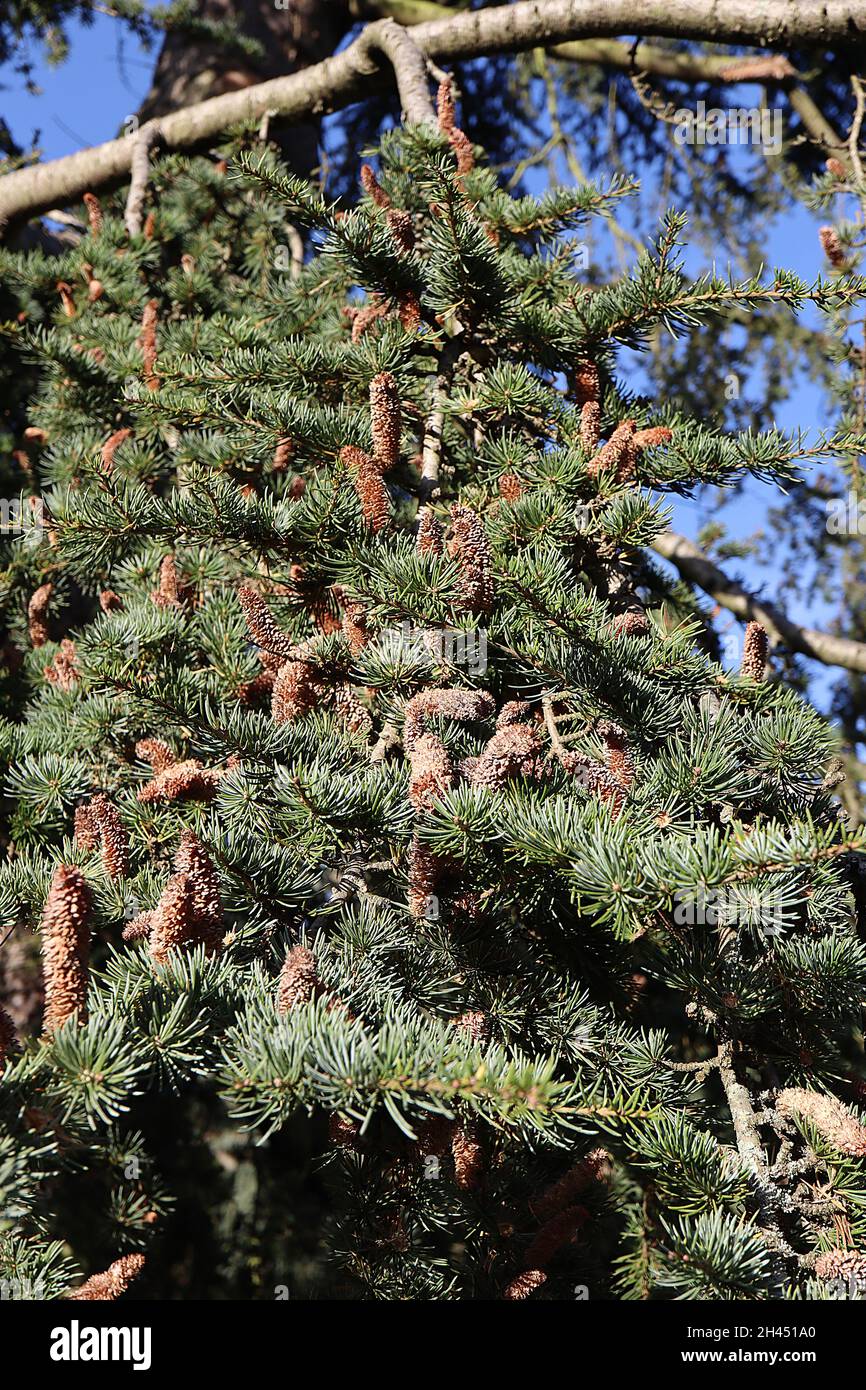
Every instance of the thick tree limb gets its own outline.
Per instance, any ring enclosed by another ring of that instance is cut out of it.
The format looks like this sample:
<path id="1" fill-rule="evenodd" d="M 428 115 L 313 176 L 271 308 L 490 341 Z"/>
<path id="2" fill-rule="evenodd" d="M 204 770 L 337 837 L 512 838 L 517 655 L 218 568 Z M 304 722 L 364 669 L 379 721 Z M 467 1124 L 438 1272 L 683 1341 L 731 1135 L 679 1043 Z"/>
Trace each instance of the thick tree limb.
<path id="1" fill-rule="evenodd" d="M 430 96 L 427 70 L 424 57 L 413 36 L 391 19 L 386 19 L 371 26 L 365 31 L 370 45 L 385 54 L 391 63 L 396 77 L 404 119 L 413 124 L 435 123 L 435 114 Z"/>
<path id="2" fill-rule="evenodd" d="M 576 39 L 611 37 L 623 33 L 712 41 L 766 48 L 782 48 L 862 42 L 866 36 L 866 0 L 824 0 L 821 5 L 800 5 L 787 0 L 726 0 L 724 5 L 703 0 L 588 0 L 520 0 L 516 4 L 463 13 L 414 26 L 411 37 L 426 58 L 439 62 L 560 43 Z M 206 100 L 169 114 L 161 122 L 162 143 L 169 149 L 186 149 L 214 139 L 232 124 L 255 125 L 269 108 L 288 120 L 341 108 L 367 95 L 372 84 L 384 80 L 379 51 L 397 63 L 401 97 L 410 119 L 419 118 L 423 104 L 415 64 L 410 72 L 406 47 L 389 19 L 370 24 L 344 51 L 302 71 Z M 124 137 L 62 159 L 13 172 L 0 179 L 0 224 L 80 198 L 84 192 L 122 180 L 129 174 L 135 137 Z"/>
<path id="3" fill-rule="evenodd" d="M 653 548 L 676 567 L 683 579 L 701 588 L 717 603 L 745 621 L 753 620 L 762 624 L 772 639 L 785 645 L 788 649 L 825 664 L 855 671 L 866 672 L 866 644 L 795 624 L 778 607 L 751 594 L 738 582 L 731 579 L 689 539 L 672 531 L 665 531 L 653 541 Z"/>
<path id="4" fill-rule="evenodd" d="M 680 53 L 649 44 L 628 44 L 616 39 L 590 39 L 552 46 L 551 56 L 565 61 L 599 65 L 628 72 L 684 82 L 712 82 L 718 85 L 770 81 L 786 92 L 791 107 L 799 116 L 810 137 L 828 153 L 845 160 L 844 142 L 802 84 L 802 76 L 783 55 L 752 59 L 732 58 L 728 55 Z"/>
<path id="5" fill-rule="evenodd" d="M 698 54 L 679 52 L 646 43 L 632 44 L 616 39 L 587 39 L 553 46 L 550 50 L 552 56 L 567 61 L 600 65 L 637 73 L 643 72 L 653 76 L 689 82 L 705 81 L 719 83 L 749 80 L 740 75 L 728 76 L 743 68 L 747 60 L 721 54 Z M 775 55 L 771 58 L 754 60 L 763 65 L 771 65 L 765 75 L 778 82 L 798 77 L 797 71 L 783 55 Z"/>

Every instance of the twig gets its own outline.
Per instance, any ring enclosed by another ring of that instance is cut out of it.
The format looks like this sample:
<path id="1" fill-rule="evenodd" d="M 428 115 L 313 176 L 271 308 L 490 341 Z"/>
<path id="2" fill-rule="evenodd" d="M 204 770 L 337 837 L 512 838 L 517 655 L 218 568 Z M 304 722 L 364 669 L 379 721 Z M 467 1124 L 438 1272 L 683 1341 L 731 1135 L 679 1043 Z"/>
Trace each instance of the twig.
<path id="1" fill-rule="evenodd" d="M 859 150 L 859 143 L 864 117 L 866 113 L 866 89 L 862 80 L 856 76 L 852 76 L 851 83 L 855 95 L 856 105 L 855 112 L 848 138 L 848 154 L 858 183 L 862 185 L 864 176 L 862 163 Z"/>
<path id="2" fill-rule="evenodd" d="M 291 268 L 290 273 L 292 279 L 297 279 L 303 271 L 305 252 L 303 238 L 295 225 L 287 222 L 285 226 L 288 243 L 291 254 Z"/>
<path id="3" fill-rule="evenodd" d="M 161 134 L 160 122 L 154 120 L 146 123 L 132 138 L 133 146 L 130 166 L 131 180 L 125 207 L 124 222 L 129 237 L 139 234 L 142 230 L 144 206 L 150 168 L 150 150 Z"/>
<path id="4" fill-rule="evenodd" d="M 767 1186 L 767 1163 L 748 1089 L 737 1079 L 733 1061 L 733 1045 L 731 1041 L 725 1041 L 720 1045 L 716 1061 L 724 1089 L 733 1125 L 738 1151 L 743 1162 L 753 1173 L 762 1187 Z"/>
<path id="5" fill-rule="evenodd" d="M 558 729 L 552 707 L 552 696 L 546 696 L 541 699 L 545 721 L 552 747 L 557 757 L 561 757 L 567 750 Z"/>
<path id="6" fill-rule="evenodd" d="M 419 502 L 423 505 L 432 500 L 438 492 L 445 410 L 452 386 L 455 367 L 463 349 L 463 334 L 458 334 L 446 342 L 439 355 L 436 381 L 433 392 L 430 412 L 427 419 L 422 448 L 422 465 L 419 492 Z"/>
<path id="7" fill-rule="evenodd" d="M 370 760 L 373 765 L 384 760 L 391 750 L 399 745 L 400 739 L 395 725 L 389 721 L 386 721 L 371 752 Z"/>

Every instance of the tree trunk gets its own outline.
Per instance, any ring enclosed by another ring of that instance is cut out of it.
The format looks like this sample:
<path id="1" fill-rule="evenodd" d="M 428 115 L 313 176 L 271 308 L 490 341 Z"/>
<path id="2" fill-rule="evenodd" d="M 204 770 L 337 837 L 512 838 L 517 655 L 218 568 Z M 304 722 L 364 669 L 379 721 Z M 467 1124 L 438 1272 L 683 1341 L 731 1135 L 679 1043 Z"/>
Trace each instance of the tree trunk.
<path id="1" fill-rule="evenodd" d="M 197 15 L 206 20 L 231 23 L 243 34 L 259 41 L 264 51 L 260 58 L 250 58 L 236 48 L 225 47 L 205 37 L 176 32 L 165 35 L 149 92 L 138 115 L 144 121 L 221 94 L 306 68 L 332 54 L 353 23 L 348 0 L 198 0 Z M 297 173 L 308 174 L 316 165 L 320 120 L 314 117 L 281 130 L 277 122 L 270 133 L 282 143 L 284 155 Z"/>

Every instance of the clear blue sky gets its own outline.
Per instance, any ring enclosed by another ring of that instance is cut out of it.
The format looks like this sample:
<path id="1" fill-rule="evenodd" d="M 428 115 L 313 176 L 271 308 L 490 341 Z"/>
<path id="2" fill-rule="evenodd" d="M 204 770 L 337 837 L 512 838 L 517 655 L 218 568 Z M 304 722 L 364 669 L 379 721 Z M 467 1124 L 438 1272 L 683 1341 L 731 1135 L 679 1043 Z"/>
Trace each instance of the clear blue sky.
<path id="1" fill-rule="evenodd" d="M 44 159 L 56 158 L 115 136 L 127 115 L 135 111 L 147 91 L 155 53 L 147 53 L 136 38 L 115 20 L 98 14 L 92 27 L 70 26 L 71 53 L 69 59 L 56 68 L 47 67 L 36 47 L 33 52 L 39 94 L 28 94 L 21 79 L 9 66 L 0 69 L 2 112 L 16 140 L 27 145 L 36 131 Z M 777 224 L 766 254 L 767 264 L 787 266 L 808 281 L 825 268 L 816 236 L 817 220 L 796 206 Z M 760 525 L 767 503 L 777 503 L 777 493 L 758 484 L 750 484 L 724 513 L 731 534 L 750 534 Z M 764 422 L 766 427 L 817 429 L 822 421 L 822 402 L 816 389 L 805 381 L 794 399 L 781 408 L 777 419 Z M 675 502 L 674 526 L 693 537 L 713 513 L 714 502 L 709 498 Z M 743 561 L 738 572 L 750 585 L 764 585 L 768 597 L 773 593 L 773 572 Z M 827 612 L 789 608 L 792 618 L 818 626 L 829 619 Z M 827 673 L 814 664 L 814 697 L 822 704 L 828 687 Z M 693 260 L 690 269 L 701 269 Z"/>

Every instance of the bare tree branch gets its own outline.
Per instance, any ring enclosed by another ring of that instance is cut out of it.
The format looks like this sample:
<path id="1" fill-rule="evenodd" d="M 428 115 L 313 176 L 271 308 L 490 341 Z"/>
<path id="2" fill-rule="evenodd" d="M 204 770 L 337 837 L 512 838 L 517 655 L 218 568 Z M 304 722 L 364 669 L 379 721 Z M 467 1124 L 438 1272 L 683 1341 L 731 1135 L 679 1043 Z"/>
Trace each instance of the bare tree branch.
<path id="1" fill-rule="evenodd" d="M 554 46 L 549 49 L 553 57 L 568 61 L 600 65 L 637 73 L 689 82 L 710 81 L 718 83 L 765 80 L 780 82 L 799 77 L 797 71 L 783 55 L 752 59 L 733 58 L 729 55 L 684 53 L 644 43 L 627 43 L 617 39 L 588 39 Z M 742 71 L 747 63 L 754 63 L 757 68 L 743 76 Z"/>
<path id="2" fill-rule="evenodd" d="M 740 619 L 761 622 L 773 640 L 783 643 L 788 649 L 828 665 L 866 673 L 866 643 L 840 637 L 796 624 L 777 606 L 750 593 L 738 582 L 731 579 L 689 539 L 672 531 L 665 531 L 653 540 L 653 548 L 676 567 L 683 579 L 701 588 L 721 606 L 732 612 Z"/>
<path id="3" fill-rule="evenodd" d="M 386 19 L 371 26 L 365 32 L 369 37 L 370 46 L 376 48 L 387 56 L 394 69 L 404 118 L 407 122 L 415 124 L 435 123 L 435 114 L 429 92 L 428 74 L 424 56 L 414 37 L 392 19 Z"/>
<path id="4" fill-rule="evenodd" d="M 425 57 L 439 62 L 625 33 L 711 41 L 773 49 L 861 42 L 866 34 L 866 0 L 824 0 L 821 5 L 798 5 L 786 0 L 726 0 L 725 5 L 696 0 L 549 0 L 520 0 L 515 4 L 462 13 L 414 26 L 411 39 Z M 410 120 L 429 119 L 415 59 L 410 55 L 405 36 L 390 19 L 369 24 L 346 50 L 299 72 L 210 99 L 171 113 L 161 120 L 162 141 L 168 149 L 187 149 L 211 140 L 233 124 L 255 126 L 269 108 L 288 120 L 339 109 L 368 94 L 372 84 L 383 82 L 382 52 L 396 65 L 402 103 Z M 80 198 L 85 191 L 121 181 L 129 174 L 135 142 L 129 135 L 55 161 L 11 172 L 0 179 L 0 224 Z"/>
<path id="5" fill-rule="evenodd" d="M 145 124 L 135 135 L 130 169 L 131 180 L 126 202 L 124 221 L 127 232 L 130 236 L 138 234 L 142 228 L 145 197 L 150 167 L 150 149 L 160 136 L 159 122 L 154 120 Z"/>
<path id="6" fill-rule="evenodd" d="M 590 39 L 552 46 L 551 56 L 565 61 L 599 65 L 628 72 L 687 82 L 709 82 L 734 85 L 749 82 L 772 82 L 786 92 L 791 108 L 796 111 L 811 139 L 827 152 L 845 160 L 844 142 L 803 85 L 802 76 L 783 55 L 777 54 L 766 57 L 732 59 L 729 55 L 680 53 L 649 44 L 628 44 L 616 39 Z"/>

